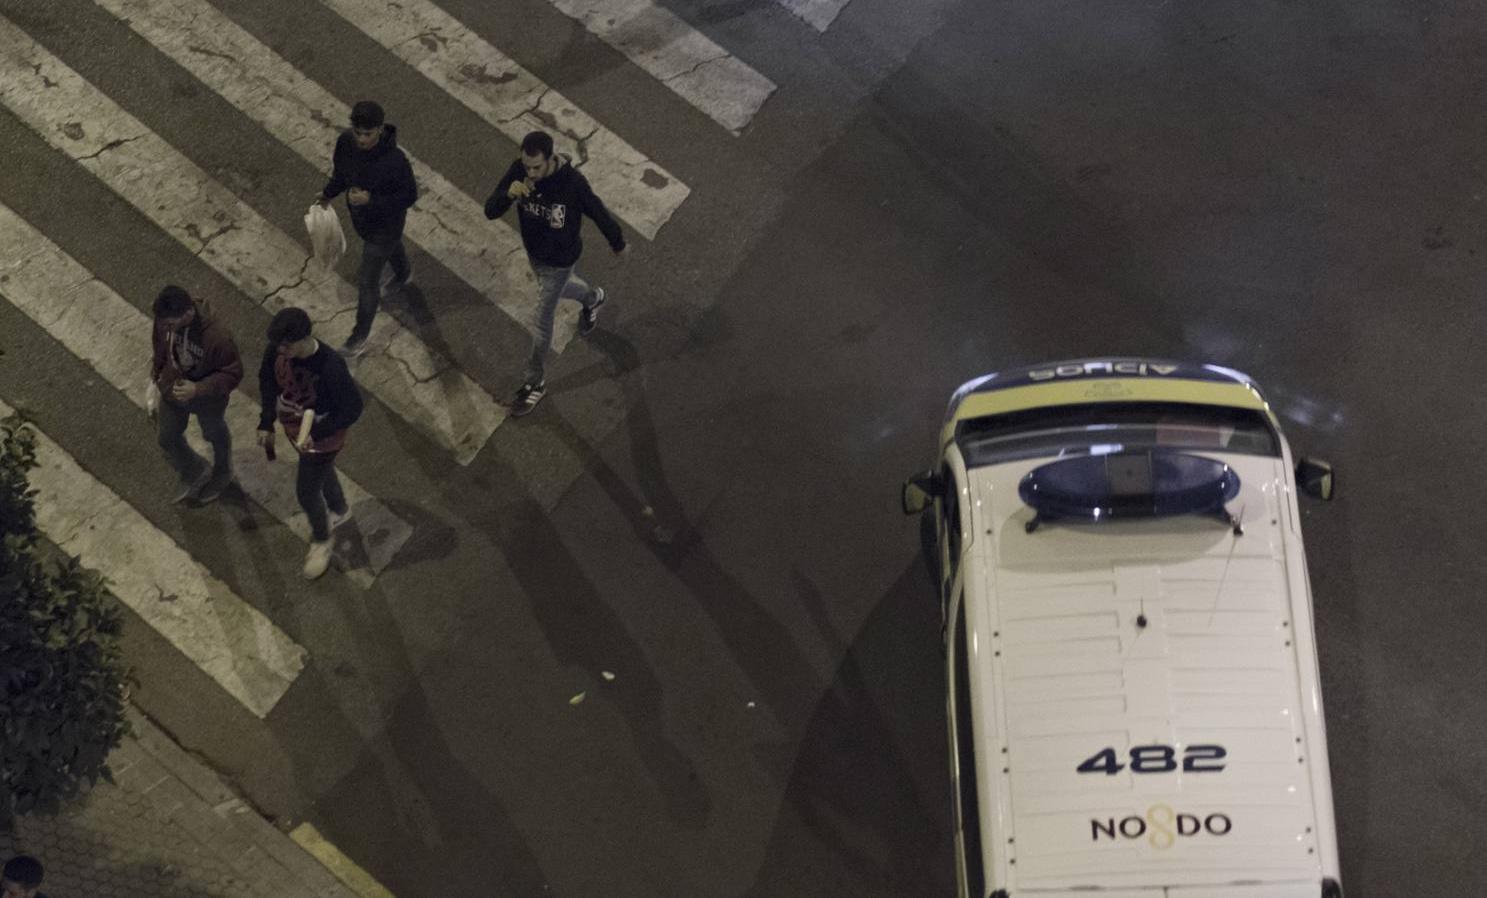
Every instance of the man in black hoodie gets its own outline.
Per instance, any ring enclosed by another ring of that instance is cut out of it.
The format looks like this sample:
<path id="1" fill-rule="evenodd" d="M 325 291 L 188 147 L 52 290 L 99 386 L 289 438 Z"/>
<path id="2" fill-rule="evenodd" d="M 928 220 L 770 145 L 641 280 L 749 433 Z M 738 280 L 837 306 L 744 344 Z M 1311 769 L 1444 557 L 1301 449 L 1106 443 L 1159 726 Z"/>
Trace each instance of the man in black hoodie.
<path id="1" fill-rule="evenodd" d="M 626 244 L 620 227 L 567 156 L 555 153 L 552 136 L 537 130 L 523 138 L 520 157 L 512 163 L 484 205 L 487 219 L 497 219 L 516 202 L 523 242 L 538 283 L 538 303 L 532 323 L 533 343 L 522 386 L 516 395 L 512 414 L 519 417 L 532 411 L 545 393 L 545 358 L 551 346 L 553 324 L 558 302 L 565 297 L 575 299 L 583 305 L 578 333 L 587 334 L 596 326 L 598 310 L 607 299 L 603 288 L 592 288 L 573 271 L 582 251 L 580 231 L 583 214 L 592 218 L 616 255 L 626 252 Z"/>
<path id="2" fill-rule="evenodd" d="M 332 553 L 331 530 L 350 519 L 351 513 L 334 468 L 336 457 L 346 441 L 348 429 L 362 414 L 363 399 L 342 358 L 311 335 L 312 323 L 304 310 L 290 307 L 276 312 L 267 332 L 268 344 L 260 365 L 259 378 L 262 406 L 258 433 L 260 445 L 271 451 L 274 444 L 274 422 L 279 420 L 299 457 L 296 488 L 298 499 L 310 522 L 312 540 L 303 571 L 305 577 L 314 580 L 326 572 Z"/>
<path id="3" fill-rule="evenodd" d="M 417 187 L 407 155 L 397 146 L 397 126 L 385 123 L 385 113 L 378 103 L 360 100 L 352 109 L 350 129 L 340 134 L 333 151 L 333 173 L 317 200 L 323 206 L 343 192 L 347 192 L 349 213 L 355 231 L 364 241 L 362 258 L 358 274 L 358 307 L 354 329 L 341 351 L 352 356 L 362 353 L 380 302 L 380 279 L 385 264 L 392 263 L 394 288 L 402 288 L 410 282 L 412 273 L 402 240 L 407 210 L 417 199 Z"/>

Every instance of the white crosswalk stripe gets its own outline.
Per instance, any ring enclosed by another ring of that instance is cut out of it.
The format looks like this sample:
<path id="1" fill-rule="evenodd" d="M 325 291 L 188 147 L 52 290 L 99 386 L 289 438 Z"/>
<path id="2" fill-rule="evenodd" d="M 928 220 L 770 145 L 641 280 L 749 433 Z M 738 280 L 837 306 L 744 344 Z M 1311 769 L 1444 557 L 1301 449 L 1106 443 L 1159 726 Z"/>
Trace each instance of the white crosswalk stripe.
<path id="1" fill-rule="evenodd" d="M 4 235 L 4 256 L 0 261 L 0 293 L 71 352 L 91 365 L 109 384 L 143 408 L 144 373 L 151 354 L 151 319 L 117 294 L 8 207 L 0 203 L 0 235 Z M 253 439 L 258 420 L 257 403 L 238 392 L 229 403 L 226 417 L 234 439 L 234 468 L 245 493 L 304 540 L 310 537 L 308 522 L 300 510 L 294 492 L 293 451 L 280 452 L 278 464 L 269 463 Z M 339 475 L 361 538 L 347 541 L 345 532 L 337 531 L 337 560 L 350 579 L 367 589 L 409 537 L 413 528 L 343 472 Z M 209 458 L 211 453 L 194 429 L 187 432 L 194 449 Z M 253 352 L 242 353 L 250 384 L 257 366 Z"/>
<path id="2" fill-rule="evenodd" d="M 306 652 L 262 614 L 213 577 L 165 534 L 90 474 L 53 440 L 37 429 L 37 465 L 29 479 L 37 494 L 35 506 L 39 530 L 51 541 L 109 579 L 109 590 L 255 715 L 263 719 L 293 683 L 304 667 Z M 0 398 L 0 418 L 13 416 L 15 410 Z"/>
<path id="3" fill-rule="evenodd" d="M 356 291 L 337 277 L 315 273 L 302 246 L 280 231 L 8 20 L 0 16 L 0 101 L 53 147 L 70 156 L 237 287 L 271 311 L 295 305 L 308 311 L 323 339 L 336 341 L 350 332 Z M 421 427 L 452 452 L 460 463 L 469 464 L 506 415 L 502 407 L 448 361 L 387 315 L 379 315 L 370 342 L 372 349 L 357 363 L 357 381 L 405 419 Z"/>
<path id="4" fill-rule="evenodd" d="M 574 152 L 574 160 L 608 208 L 648 239 L 652 239 L 690 193 L 688 187 L 451 16 L 427 0 L 319 0 L 514 141 L 535 129 L 551 132 L 563 151 Z"/>
<path id="5" fill-rule="evenodd" d="M 778 3 L 820 32 L 825 33 L 850 0 L 777 0 Z"/>
<path id="6" fill-rule="evenodd" d="M 331 150 L 340 131 L 349 124 L 350 108 L 204 0 L 94 0 L 291 149 L 317 167 L 329 172 Z M 515 321 L 529 328 L 536 305 L 536 284 L 518 234 L 506 221 L 491 223 L 484 218 L 483 203 L 467 195 L 438 172 L 418 161 L 410 150 L 419 184 L 419 200 L 409 211 L 405 234 L 468 284 L 484 294 Z M 560 353 L 575 333 L 578 314 L 574 304 L 563 304 L 554 332 L 553 348 Z M 407 134 L 401 134 L 399 146 L 408 151 Z"/>
<path id="7" fill-rule="evenodd" d="M 695 107 L 737 136 L 749 123 L 777 85 L 668 10 L 648 0 L 548 0 L 562 12 L 584 24 L 585 28 L 613 47 Z"/>

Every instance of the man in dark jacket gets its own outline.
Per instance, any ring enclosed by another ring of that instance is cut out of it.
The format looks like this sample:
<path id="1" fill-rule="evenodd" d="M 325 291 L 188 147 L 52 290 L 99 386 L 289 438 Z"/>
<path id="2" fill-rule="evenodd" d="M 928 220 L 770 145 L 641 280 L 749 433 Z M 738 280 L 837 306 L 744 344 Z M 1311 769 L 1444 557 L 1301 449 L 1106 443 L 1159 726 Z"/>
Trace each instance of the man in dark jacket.
<path id="1" fill-rule="evenodd" d="M 386 124 L 383 108 L 373 101 L 359 101 L 352 109 L 350 129 L 340 134 L 333 151 L 333 172 L 317 201 L 324 206 L 343 192 L 347 192 L 348 211 L 355 231 L 363 240 L 363 252 L 358 275 L 358 307 L 354 329 L 341 351 L 353 356 L 363 351 L 380 302 L 380 281 L 384 266 L 390 262 L 393 272 L 393 287 L 400 289 L 410 283 L 412 272 L 402 240 L 407 210 L 417 201 L 417 187 L 407 155 L 397 146 L 397 126 Z"/>
<path id="2" fill-rule="evenodd" d="M 551 347 L 553 323 L 558 303 L 564 297 L 576 299 L 583 305 L 578 333 L 587 334 L 596 326 L 597 315 L 606 298 L 603 288 L 592 288 L 573 271 L 582 251 L 580 232 L 583 214 L 591 217 L 617 256 L 627 249 L 621 228 L 592 190 L 586 178 L 573 167 L 568 156 L 554 153 L 553 137 L 543 131 L 528 133 L 521 143 L 521 156 L 512 163 L 484 205 L 487 219 L 497 219 L 516 202 L 524 246 L 538 282 L 538 304 L 532 321 L 533 343 L 522 386 L 516 395 L 512 415 L 521 417 L 534 409 L 545 393 L 545 358 Z"/>
<path id="3" fill-rule="evenodd" d="M 296 490 L 298 499 L 310 522 L 312 540 L 303 571 L 305 577 L 314 580 L 326 572 L 332 553 L 331 530 L 350 519 L 350 510 L 335 471 L 335 458 L 344 445 L 349 427 L 360 417 L 364 402 L 343 358 L 311 336 L 312 322 L 303 310 L 290 307 L 276 313 L 267 332 L 268 344 L 260 366 L 259 379 L 262 405 L 259 427 L 259 444 L 268 450 L 274 443 L 274 422 L 278 419 L 299 455 Z"/>
<path id="4" fill-rule="evenodd" d="M 182 502 L 194 496 L 203 503 L 215 500 L 233 479 L 230 434 L 224 417 L 229 397 L 242 378 L 243 368 L 237 347 L 227 327 L 214 319 L 206 302 L 194 300 L 184 289 L 170 284 L 162 289 L 154 301 L 153 353 L 147 411 L 157 419 L 157 438 L 164 455 L 180 477 L 174 502 Z M 195 414 L 202 436 L 212 446 L 213 460 L 211 466 L 187 444 L 184 434 L 191 416 Z"/>

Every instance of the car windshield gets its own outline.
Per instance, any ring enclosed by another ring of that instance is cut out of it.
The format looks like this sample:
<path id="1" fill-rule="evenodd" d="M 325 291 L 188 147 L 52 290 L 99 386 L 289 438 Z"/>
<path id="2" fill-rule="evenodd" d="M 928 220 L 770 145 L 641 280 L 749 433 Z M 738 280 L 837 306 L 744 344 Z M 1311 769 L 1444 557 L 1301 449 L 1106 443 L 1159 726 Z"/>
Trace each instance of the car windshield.
<path id="1" fill-rule="evenodd" d="M 956 437 L 968 468 L 1031 458 L 1094 455 L 1155 449 L 1222 452 L 1279 457 L 1279 439 L 1265 415 L 1256 410 L 1219 406 L 1172 403 L 1095 403 L 1040 408 L 970 419 L 958 423 Z"/>

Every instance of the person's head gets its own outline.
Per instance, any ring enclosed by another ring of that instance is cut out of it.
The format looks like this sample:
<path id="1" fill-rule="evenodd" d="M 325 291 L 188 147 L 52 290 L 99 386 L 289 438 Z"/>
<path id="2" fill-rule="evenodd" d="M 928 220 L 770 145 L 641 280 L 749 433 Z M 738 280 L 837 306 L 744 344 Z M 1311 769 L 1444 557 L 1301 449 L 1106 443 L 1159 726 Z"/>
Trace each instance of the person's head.
<path id="1" fill-rule="evenodd" d="M 312 325 L 309 317 L 305 311 L 291 306 L 277 312 L 271 321 L 267 333 L 267 338 L 270 345 L 275 346 L 280 354 L 292 358 L 305 358 L 313 354 L 316 348 L 316 342 L 311 335 Z"/>
<path id="2" fill-rule="evenodd" d="M 521 144 L 521 162 L 528 178 L 538 180 L 551 174 L 556 168 L 556 162 L 553 139 L 550 134 L 542 131 L 533 131 L 524 137 Z"/>
<path id="3" fill-rule="evenodd" d="M 44 871 L 41 863 L 34 857 L 19 855 L 6 862 L 0 875 L 0 898 L 34 898 L 43 882 Z"/>
<path id="4" fill-rule="evenodd" d="M 385 114 L 383 109 L 377 102 L 364 100 L 356 103 L 352 110 L 351 117 L 352 130 L 357 147 L 363 151 L 373 149 L 380 139 L 384 130 Z"/>
<path id="5" fill-rule="evenodd" d="M 153 309 L 154 316 L 157 322 L 172 330 L 183 328 L 190 324 L 195 317 L 195 305 L 189 293 L 184 289 L 174 285 L 167 285 L 162 289 L 154 300 Z"/>

